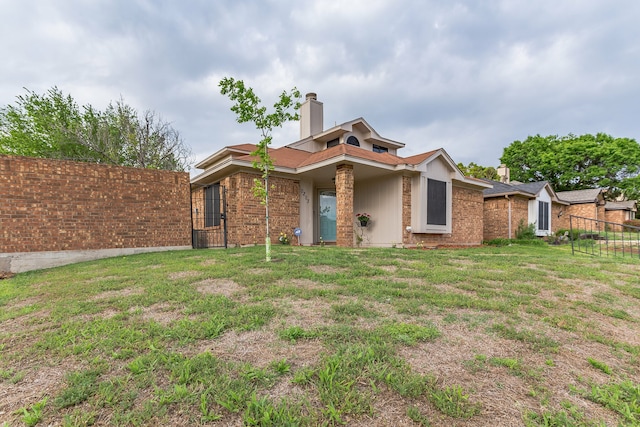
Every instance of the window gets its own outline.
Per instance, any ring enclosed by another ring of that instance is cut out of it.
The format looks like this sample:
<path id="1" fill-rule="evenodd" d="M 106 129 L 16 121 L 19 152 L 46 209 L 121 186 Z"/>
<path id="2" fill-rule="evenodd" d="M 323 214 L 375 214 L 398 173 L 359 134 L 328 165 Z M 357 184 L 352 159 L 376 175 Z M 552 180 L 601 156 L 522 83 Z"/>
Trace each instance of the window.
<path id="1" fill-rule="evenodd" d="M 330 148 L 338 145 L 339 143 L 339 139 L 337 138 L 332 140 L 331 140 L 327 142 L 327 147 L 325 148 Z"/>
<path id="2" fill-rule="evenodd" d="M 432 225 L 447 225 L 447 195 L 446 182 L 432 179 L 427 179 L 427 224 Z"/>
<path id="3" fill-rule="evenodd" d="M 347 138 L 346 143 L 353 146 L 360 147 L 360 145 L 358 139 L 354 136 L 352 135 Z"/>
<path id="4" fill-rule="evenodd" d="M 539 201 L 538 204 L 538 230 L 549 231 L 549 202 Z"/>
<path id="5" fill-rule="evenodd" d="M 380 153 L 387 153 L 389 148 L 381 146 L 374 144 L 373 145 L 373 152 Z"/>
<path id="6" fill-rule="evenodd" d="M 205 227 L 218 226 L 220 225 L 221 216 L 220 207 L 221 203 L 220 194 L 220 185 L 221 184 L 217 183 L 212 185 L 205 188 Z"/>

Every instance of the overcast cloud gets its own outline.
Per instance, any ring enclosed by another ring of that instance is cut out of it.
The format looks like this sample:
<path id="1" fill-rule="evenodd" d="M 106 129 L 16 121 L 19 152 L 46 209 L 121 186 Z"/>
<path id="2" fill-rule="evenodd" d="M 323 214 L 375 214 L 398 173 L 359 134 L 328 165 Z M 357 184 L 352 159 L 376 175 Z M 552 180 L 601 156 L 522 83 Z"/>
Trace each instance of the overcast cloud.
<path id="1" fill-rule="evenodd" d="M 89 104 L 101 109 L 121 97 L 140 111 L 153 110 L 176 127 L 199 160 L 225 146 L 260 140 L 251 124 L 237 124 L 228 99 L 219 94 L 218 81 L 226 76 L 242 79 L 270 106 L 281 91 L 295 86 L 303 93 L 316 92 L 324 107 L 325 128 L 362 116 L 384 137 L 407 144 L 398 154 L 406 156 L 442 147 L 458 162 L 497 166 L 504 147 L 529 135 L 603 133 L 639 139 L 638 101 L 640 97 L 640 4 L 637 0 L 443 1 L 411 0 L 244 1 L 60 0 L 0 0 L 2 63 L 0 67 L 0 106 L 10 104 L 27 89 L 41 93 L 55 85 L 82 105 Z M 281 146 L 298 139 L 298 123 L 291 123 L 275 133 L 274 146 Z"/>

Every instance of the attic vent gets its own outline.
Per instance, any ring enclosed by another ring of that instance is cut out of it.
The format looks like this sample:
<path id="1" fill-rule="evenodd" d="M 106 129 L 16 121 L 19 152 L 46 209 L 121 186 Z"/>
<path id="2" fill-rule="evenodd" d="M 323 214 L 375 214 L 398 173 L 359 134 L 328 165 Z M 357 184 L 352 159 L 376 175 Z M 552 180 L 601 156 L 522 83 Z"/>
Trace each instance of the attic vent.
<path id="1" fill-rule="evenodd" d="M 346 143 L 353 146 L 360 147 L 360 145 L 358 139 L 354 136 L 353 135 L 348 137 Z"/>
<path id="2" fill-rule="evenodd" d="M 325 147 L 330 148 L 336 146 L 339 144 L 339 139 L 336 138 L 336 139 L 331 140 L 327 142 L 327 146 Z"/>

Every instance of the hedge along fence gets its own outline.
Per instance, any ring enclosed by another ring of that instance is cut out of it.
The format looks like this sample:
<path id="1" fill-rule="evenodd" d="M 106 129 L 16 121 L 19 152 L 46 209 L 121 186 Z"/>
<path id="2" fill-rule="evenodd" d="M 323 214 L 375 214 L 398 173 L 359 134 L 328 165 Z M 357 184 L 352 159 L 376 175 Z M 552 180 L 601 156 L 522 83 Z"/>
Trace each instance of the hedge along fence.
<path id="1" fill-rule="evenodd" d="M 104 254 L 113 254 L 115 249 L 127 250 L 143 248 L 150 250 L 191 247 L 191 222 L 189 173 L 134 168 L 69 161 L 0 155 L 0 266 L 0 270 L 17 271 L 10 267 L 12 259 L 25 258 L 24 254 L 63 251 L 71 256 L 71 252 L 112 250 Z M 50 266 L 42 264 L 29 269 Z"/>

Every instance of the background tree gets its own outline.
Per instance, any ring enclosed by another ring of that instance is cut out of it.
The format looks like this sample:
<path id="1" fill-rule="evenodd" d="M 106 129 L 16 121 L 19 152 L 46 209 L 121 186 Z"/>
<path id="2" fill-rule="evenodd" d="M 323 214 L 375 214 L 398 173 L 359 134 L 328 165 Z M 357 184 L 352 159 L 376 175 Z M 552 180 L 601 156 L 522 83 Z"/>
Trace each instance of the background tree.
<path id="1" fill-rule="evenodd" d="M 503 156 L 499 159 L 510 168 L 511 179 L 523 182 L 549 181 L 555 191 L 563 191 L 593 188 L 608 188 L 607 197 L 614 198 L 622 194 L 628 199 L 637 199 L 640 195 L 640 146 L 634 139 L 613 137 L 600 132 L 596 136 L 588 134 L 577 136 L 570 134 L 566 136 L 530 136 L 524 141 L 515 141 L 503 150 Z"/>
<path id="2" fill-rule="evenodd" d="M 0 109 L 0 153 L 36 157 L 56 158 L 104 163 L 137 167 L 184 171 L 188 169 L 192 160 L 191 150 L 184 143 L 179 134 L 169 123 L 162 120 L 153 111 L 148 111 L 140 118 L 136 110 L 120 99 L 116 104 L 110 103 L 103 112 L 89 105 L 80 108 L 70 95 L 65 95 L 55 86 L 44 94 L 37 94 L 27 90 L 27 95 L 17 96 L 17 103 Z"/>
<path id="3" fill-rule="evenodd" d="M 465 176 L 468 176 L 481 179 L 498 180 L 499 178 L 496 168 L 492 167 L 486 167 L 478 165 L 472 161 L 466 166 L 461 163 L 456 164 Z"/>
<path id="4" fill-rule="evenodd" d="M 266 236 L 265 241 L 266 261 L 271 262 L 271 247 L 269 223 L 269 185 L 268 181 L 270 173 L 273 169 L 273 163 L 268 151 L 268 147 L 272 141 L 272 133 L 274 128 L 282 126 L 285 122 L 300 120 L 297 111 L 300 107 L 300 93 L 295 87 L 289 91 L 283 91 L 274 105 L 274 111 L 268 114 L 267 108 L 261 105 L 261 101 L 250 87 L 246 87 L 243 81 L 225 77 L 219 83 L 221 94 L 228 96 L 230 100 L 235 102 L 231 109 L 237 115 L 236 119 L 238 123 L 252 122 L 260 132 L 262 139 L 258 142 L 256 150 L 251 153 L 256 159 L 252 166 L 260 171 L 262 180 L 254 179 L 254 193 L 265 206 L 265 214 Z M 293 109 L 293 114 L 288 110 Z"/>

